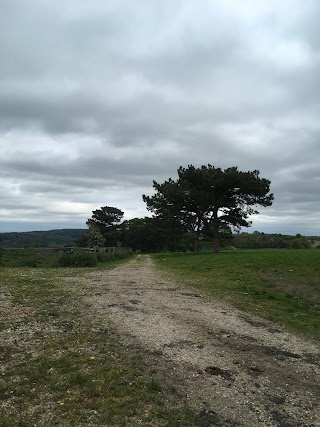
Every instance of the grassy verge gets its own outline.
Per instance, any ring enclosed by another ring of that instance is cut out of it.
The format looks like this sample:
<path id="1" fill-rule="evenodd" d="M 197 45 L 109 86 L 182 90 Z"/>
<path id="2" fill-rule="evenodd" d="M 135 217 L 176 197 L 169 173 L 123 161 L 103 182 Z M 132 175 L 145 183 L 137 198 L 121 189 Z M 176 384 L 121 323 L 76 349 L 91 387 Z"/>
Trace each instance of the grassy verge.
<path id="1" fill-rule="evenodd" d="M 249 311 L 264 317 L 281 323 L 294 330 L 316 339 L 320 340 L 320 251 L 316 250 L 239 250 L 235 251 L 223 251 L 218 254 L 205 253 L 197 254 L 162 254 L 154 255 L 154 259 L 162 266 L 177 274 L 182 280 L 212 297 L 226 300 L 242 310 Z"/>
<path id="2" fill-rule="evenodd" d="M 0 248 L 0 266 L 9 267 L 29 267 L 36 268 L 69 267 L 93 267 L 109 263 L 113 263 L 119 260 L 128 258 L 132 254 L 126 253 L 121 253 L 113 255 L 105 252 L 98 252 L 96 255 L 92 253 L 87 253 L 81 248 L 75 248 L 74 254 L 65 254 L 59 251 L 53 249 L 33 248 L 23 249 L 25 248 L 3 249 Z"/>
<path id="3" fill-rule="evenodd" d="M 58 264 L 59 254 L 55 252 L 48 250 L 38 249 L 32 248 L 26 249 L 18 248 L 10 249 L 0 249 L 0 265 L 6 267 L 31 267 L 35 268 L 40 267 L 50 267 L 54 264 Z"/>
<path id="4" fill-rule="evenodd" d="M 185 406 L 182 399 L 173 388 L 156 379 L 156 372 L 146 374 L 144 361 L 137 350 L 127 348 L 110 332 L 110 328 L 101 326 L 80 297 L 87 290 L 81 283 L 62 281 L 60 277 L 81 275 L 90 269 L 55 269 L 7 268 L 1 267 L 0 272 L 0 421 L 1 427 L 45 427 L 58 426 L 62 427 L 99 426 L 194 426 L 194 416 Z"/>

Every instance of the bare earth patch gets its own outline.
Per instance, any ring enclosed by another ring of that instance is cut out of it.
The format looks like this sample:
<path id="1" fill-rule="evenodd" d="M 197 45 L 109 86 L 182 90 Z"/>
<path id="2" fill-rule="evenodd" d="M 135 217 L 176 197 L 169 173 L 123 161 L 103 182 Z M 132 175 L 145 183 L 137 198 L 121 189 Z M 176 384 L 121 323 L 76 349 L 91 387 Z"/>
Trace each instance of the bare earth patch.
<path id="1" fill-rule="evenodd" d="M 101 325 L 111 322 L 115 331 L 128 347 L 139 348 L 151 371 L 154 366 L 161 375 L 160 381 L 172 383 L 186 396 L 189 403 L 197 412 L 197 426 L 244 426 L 313 427 L 320 426 L 320 411 L 319 407 L 320 393 L 320 350 L 316 344 L 280 329 L 277 325 L 237 310 L 223 303 L 213 301 L 184 286 L 157 269 L 149 256 L 141 256 L 110 271 L 90 273 L 83 278 L 74 278 L 86 285 L 85 301 L 91 306 L 92 315 L 100 319 Z"/>

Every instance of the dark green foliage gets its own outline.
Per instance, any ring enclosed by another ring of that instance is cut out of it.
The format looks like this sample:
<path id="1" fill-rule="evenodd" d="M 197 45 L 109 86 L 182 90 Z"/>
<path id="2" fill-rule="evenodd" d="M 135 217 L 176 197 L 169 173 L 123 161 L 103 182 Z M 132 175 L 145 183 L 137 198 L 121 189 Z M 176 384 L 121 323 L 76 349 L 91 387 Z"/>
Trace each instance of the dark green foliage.
<path id="1" fill-rule="evenodd" d="M 135 251 L 145 251 L 146 243 L 148 236 L 147 222 L 147 218 L 136 218 L 124 221 L 121 225 L 121 240 L 123 245 L 131 248 Z"/>
<path id="2" fill-rule="evenodd" d="M 171 251 L 178 250 L 186 250 L 186 236 L 180 223 L 176 222 L 165 221 L 158 218 L 146 218 L 135 218 L 131 220 L 125 221 L 121 224 L 121 241 L 123 246 L 131 247 L 134 251 L 151 252 L 155 252 L 163 250 L 167 250 Z"/>
<path id="3" fill-rule="evenodd" d="M 102 263 L 107 262 L 113 259 L 112 255 L 108 253 L 100 251 L 102 252 L 96 252 L 96 258 L 98 262 Z"/>
<path id="4" fill-rule="evenodd" d="M 120 251 L 113 254 L 107 252 L 101 251 L 97 252 L 96 255 L 97 260 L 99 263 L 103 263 L 116 260 L 125 259 L 131 256 L 131 253 L 126 251 L 127 250 L 122 250 L 124 251 Z"/>
<path id="5" fill-rule="evenodd" d="M 86 223 L 88 226 L 92 225 L 98 228 L 100 232 L 106 241 L 106 246 L 116 246 L 119 240 L 120 236 L 120 232 L 118 228 L 124 214 L 122 211 L 117 208 L 113 207 L 106 206 L 91 212 L 93 213 L 92 218 L 88 219 Z"/>
<path id="6" fill-rule="evenodd" d="M 249 249 L 270 248 L 276 248 L 305 249 L 311 249 L 311 239 L 300 235 L 294 236 L 278 234 L 269 234 L 261 232 L 256 231 L 252 233 L 241 233 L 233 236 L 232 245 L 237 248 Z"/>
<path id="7" fill-rule="evenodd" d="M 82 252 L 83 253 L 67 254 L 63 254 L 59 259 L 59 264 L 64 267 L 95 267 L 97 264 L 97 258 L 94 254 L 90 254 Z"/>
<path id="8" fill-rule="evenodd" d="M 60 265 L 66 267 L 72 266 L 73 267 L 95 267 L 99 263 L 106 263 L 112 261 L 128 258 L 130 255 L 130 253 L 126 251 L 122 251 L 114 254 L 102 251 L 99 251 L 95 253 L 91 253 L 79 252 L 71 255 L 69 254 L 65 254 L 60 257 L 59 262 Z"/>
<path id="9" fill-rule="evenodd" d="M 289 236 L 284 236 L 280 234 L 267 234 L 256 231 L 252 233 L 243 232 L 234 236 L 233 240 L 232 245 L 237 248 L 249 249 L 268 248 L 286 248 L 288 240 L 286 239 L 291 237 Z"/>
<path id="10" fill-rule="evenodd" d="M 258 213 L 255 206 L 271 206 L 273 199 L 273 195 L 269 194 L 270 186 L 270 181 L 259 177 L 259 171 L 240 172 L 235 166 L 224 170 L 209 165 L 197 168 L 189 164 L 188 168 L 179 167 L 178 172 L 178 179 L 175 181 L 170 178 L 162 184 L 152 182 L 156 192 L 152 197 L 143 195 L 143 199 L 146 203 L 148 210 L 152 211 L 157 218 L 174 227 L 179 223 L 187 231 L 193 234 L 195 239 L 195 251 L 199 251 L 199 243 L 201 239 L 208 238 L 212 241 L 213 251 L 219 251 L 219 235 L 224 234 L 230 234 L 230 227 L 236 229 L 250 226 L 249 216 Z"/>
<path id="11" fill-rule="evenodd" d="M 105 239 L 103 235 L 101 234 L 100 230 L 97 226 L 93 224 L 88 224 L 89 228 L 85 235 L 83 239 L 86 240 L 86 246 L 90 248 L 96 249 L 100 247 L 103 247 L 105 243 Z"/>
<path id="12" fill-rule="evenodd" d="M 288 247 L 291 249 L 310 249 L 311 247 L 311 242 L 307 239 L 309 238 L 299 235 L 299 238 L 298 236 L 289 242 Z"/>
<path id="13" fill-rule="evenodd" d="M 102 234 L 108 227 L 112 227 L 120 222 L 122 218 L 124 213 L 120 210 L 114 207 L 105 206 L 92 212 L 93 213 L 92 218 L 87 220 L 87 225 L 92 224 L 98 227 Z"/>

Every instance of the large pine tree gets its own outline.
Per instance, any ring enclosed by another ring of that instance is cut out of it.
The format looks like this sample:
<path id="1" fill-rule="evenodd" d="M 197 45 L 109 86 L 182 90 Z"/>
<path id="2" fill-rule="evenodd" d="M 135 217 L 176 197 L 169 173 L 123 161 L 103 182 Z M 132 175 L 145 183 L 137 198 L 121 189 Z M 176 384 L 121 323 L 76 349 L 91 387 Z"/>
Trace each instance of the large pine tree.
<path id="1" fill-rule="evenodd" d="M 197 168 L 190 164 L 187 168 L 179 167 L 178 172 L 178 180 L 170 179 L 161 184 L 154 181 L 153 186 L 156 192 L 152 197 L 143 195 L 143 199 L 146 203 L 148 208 L 156 217 L 174 221 L 179 221 L 188 231 L 193 233 L 195 237 L 195 251 L 199 251 L 199 242 L 202 235 L 212 240 L 213 251 L 219 251 L 219 235 L 225 234 L 227 229 L 234 228 L 247 227 L 252 224 L 248 219 L 250 215 L 260 213 L 256 210 L 257 205 L 264 206 L 272 206 L 273 194 L 269 193 L 270 189 L 270 181 L 259 177 L 259 170 L 244 172 L 239 171 L 237 167 L 231 167 L 224 170 L 208 165 Z"/>

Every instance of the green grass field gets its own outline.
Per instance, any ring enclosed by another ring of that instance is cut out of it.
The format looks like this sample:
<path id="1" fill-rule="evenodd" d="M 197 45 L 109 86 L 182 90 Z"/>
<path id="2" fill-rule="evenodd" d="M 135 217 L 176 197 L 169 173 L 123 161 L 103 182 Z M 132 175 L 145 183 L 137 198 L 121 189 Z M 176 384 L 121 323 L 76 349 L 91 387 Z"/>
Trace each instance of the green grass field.
<path id="1" fill-rule="evenodd" d="M 25 266 L 30 267 L 50 267 L 55 264 L 58 265 L 59 254 L 53 251 L 33 248 L 24 249 L 20 248 L 1 249 L 0 256 L 0 266 L 15 267 L 21 267 Z"/>
<path id="2" fill-rule="evenodd" d="M 178 275 L 181 280 L 213 298 L 226 300 L 242 310 L 251 312 L 282 324 L 293 330 L 315 339 L 320 339 L 320 250 L 270 250 L 242 250 L 222 251 L 217 254 L 210 253 L 190 254 L 177 253 L 173 254 L 159 254 L 152 256 L 161 266 Z"/>
<path id="3" fill-rule="evenodd" d="M 62 277 L 80 277 L 85 273 L 94 271 L 94 268 L 34 268 L 22 267 L 16 268 L 0 267 L 0 427 L 48 427 L 101 426 L 186 427 L 194 425 L 194 414 L 185 405 L 183 399 L 171 385 L 159 380 L 156 371 L 151 369 L 136 348 L 129 348 L 110 330 L 108 323 L 103 325 L 95 317 L 81 296 L 92 291 L 82 282 L 61 280 Z M 106 264 L 104 268 L 115 266 L 115 262 Z"/>

